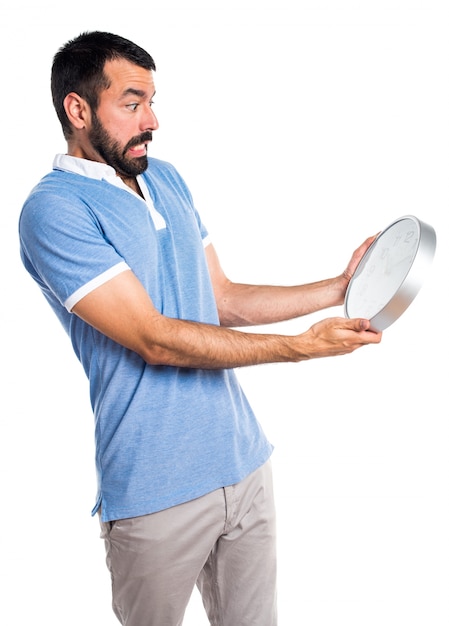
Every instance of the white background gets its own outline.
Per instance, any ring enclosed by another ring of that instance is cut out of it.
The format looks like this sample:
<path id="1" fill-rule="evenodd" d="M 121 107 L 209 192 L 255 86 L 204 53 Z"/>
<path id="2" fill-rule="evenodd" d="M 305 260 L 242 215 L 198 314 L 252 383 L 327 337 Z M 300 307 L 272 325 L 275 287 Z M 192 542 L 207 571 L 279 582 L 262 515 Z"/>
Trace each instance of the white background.
<path id="1" fill-rule="evenodd" d="M 279 526 L 279 606 L 280 626 L 447 626 L 449 622 L 449 486 L 447 340 L 449 153 L 449 4 L 432 0 L 275 0 L 214 0 L 117 3 L 103 2 L 17 2 L 2 4 L 1 72 L 2 170 L 1 253 L 3 375 L 0 444 L 1 496 L 1 623 L 18 626 L 42 621 L 46 626 L 115 625 L 97 520 L 89 517 L 95 494 L 93 427 L 87 383 L 65 335 L 39 291 L 23 269 L 18 256 L 17 221 L 23 199 L 65 145 L 50 99 L 49 76 L 52 57 L 59 46 L 86 29 L 111 30 L 134 40 L 153 55 L 157 63 L 155 110 L 160 122 L 150 153 L 174 163 L 190 186 L 229 277 L 240 281 L 294 284 L 340 274 L 356 246 L 396 218 L 411 213 L 435 227 L 439 243 L 431 272 L 416 300 L 396 324 L 385 331 L 381 345 L 364 348 L 353 355 L 298 364 L 261 366 L 240 371 L 240 379 L 275 449 L 273 458 Z M 325 315 L 342 315 L 338 309 L 276 327 L 279 332 L 300 333 Z M 188 626 L 207 624 L 196 591 L 184 622 Z"/>

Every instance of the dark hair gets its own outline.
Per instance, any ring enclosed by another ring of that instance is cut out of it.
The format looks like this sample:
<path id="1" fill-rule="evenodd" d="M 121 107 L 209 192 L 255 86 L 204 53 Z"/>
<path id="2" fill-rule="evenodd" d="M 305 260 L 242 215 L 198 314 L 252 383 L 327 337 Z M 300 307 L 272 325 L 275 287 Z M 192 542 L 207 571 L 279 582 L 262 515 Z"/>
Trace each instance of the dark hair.
<path id="1" fill-rule="evenodd" d="M 140 67 L 150 70 L 156 69 L 153 58 L 143 49 L 129 40 L 114 34 L 98 31 L 83 33 L 63 45 L 54 56 L 51 73 L 51 87 L 53 102 L 57 115 L 61 123 L 64 135 L 67 139 L 72 133 L 72 128 L 64 108 L 64 100 L 68 93 L 74 92 L 86 100 L 93 111 L 96 111 L 99 93 L 109 86 L 108 78 L 104 73 L 104 66 L 107 61 L 114 59 L 124 59 Z"/>

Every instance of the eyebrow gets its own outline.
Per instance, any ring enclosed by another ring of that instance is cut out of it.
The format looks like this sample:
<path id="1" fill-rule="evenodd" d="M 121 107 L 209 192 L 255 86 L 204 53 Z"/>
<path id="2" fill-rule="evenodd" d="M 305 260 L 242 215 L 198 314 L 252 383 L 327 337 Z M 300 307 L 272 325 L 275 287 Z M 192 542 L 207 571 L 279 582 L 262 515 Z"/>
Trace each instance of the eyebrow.
<path id="1" fill-rule="evenodd" d="M 125 97 L 129 95 L 134 95 L 137 97 L 143 98 L 146 96 L 146 92 L 142 90 L 129 87 L 131 88 L 128 88 L 123 92 L 122 97 Z M 156 92 L 154 91 L 151 97 L 152 98 L 153 98 Z"/>
<path id="2" fill-rule="evenodd" d="M 143 97 L 145 96 L 145 92 L 142 90 L 137 89 L 133 88 L 128 88 L 123 92 L 122 96 L 125 97 L 128 95 L 134 95 L 139 97 Z"/>

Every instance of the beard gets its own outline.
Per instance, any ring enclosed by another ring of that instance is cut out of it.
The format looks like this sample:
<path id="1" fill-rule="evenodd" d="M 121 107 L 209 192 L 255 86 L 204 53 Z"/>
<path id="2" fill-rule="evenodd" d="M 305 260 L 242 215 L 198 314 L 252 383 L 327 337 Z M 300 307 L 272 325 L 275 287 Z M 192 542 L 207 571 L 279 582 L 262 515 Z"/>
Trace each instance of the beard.
<path id="1" fill-rule="evenodd" d="M 152 131 L 147 131 L 139 136 L 132 138 L 123 148 L 117 141 L 113 140 L 98 118 L 95 112 L 92 112 L 92 127 L 89 134 L 89 138 L 92 145 L 105 162 L 107 164 L 114 168 L 117 174 L 124 177 L 134 177 L 144 172 L 148 166 L 148 159 L 146 155 L 141 157 L 129 158 L 126 155 L 127 151 L 132 147 L 152 140 Z"/>

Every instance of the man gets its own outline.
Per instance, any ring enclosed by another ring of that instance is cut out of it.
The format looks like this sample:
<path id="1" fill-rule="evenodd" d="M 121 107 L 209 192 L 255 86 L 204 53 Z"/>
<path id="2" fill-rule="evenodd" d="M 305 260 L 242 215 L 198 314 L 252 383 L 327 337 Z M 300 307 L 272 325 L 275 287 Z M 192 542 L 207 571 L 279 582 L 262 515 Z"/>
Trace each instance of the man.
<path id="1" fill-rule="evenodd" d="M 90 32 L 71 40 L 55 54 L 51 79 L 53 100 L 67 143 L 67 154 L 56 156 L 53 171 L 39 182 L 25 203 L 19 222 L 22 260 L 68 333 L 89 380 L 95 421 L 98 497 L 93 513 L 98 511 L 112 580 L 114 610 L 121 623 L 130 626 L 180 625 L 194 585 L 198 584 L 211 625 L 226 626 L 272 626 L 276 624 L 275 518 L 269 461 L 272 450 L 239 385 L 233 368 L 264 363 L 291 362 L 349 353 L 364 345 L 379 343 L 382 335 L 370 331 L 367 319 L 326 318 L 298 336 L 248 333 L 230 328 L 273 323 L 341 304 L 350 278 L 372 238 L 367 239 L 353 254 L 346 271 L 337 277 L 302 286 L 281 287 L 238 284 L 227 279 L 185 183 L 172 165 L 146 156 L 158 123 L 152 108 L 155 66 L 151 55 L 132 42 L 110 33 Z"/>

